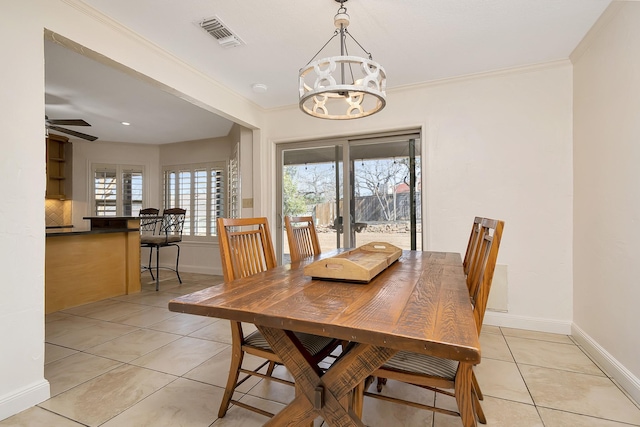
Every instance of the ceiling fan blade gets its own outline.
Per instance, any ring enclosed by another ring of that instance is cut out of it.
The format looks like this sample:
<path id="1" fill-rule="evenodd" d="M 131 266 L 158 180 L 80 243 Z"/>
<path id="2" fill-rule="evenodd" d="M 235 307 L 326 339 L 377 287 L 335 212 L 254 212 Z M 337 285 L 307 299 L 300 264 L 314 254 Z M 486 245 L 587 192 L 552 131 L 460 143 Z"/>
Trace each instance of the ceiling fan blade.
<path id="1" fill-rule="evenodd" d="M 94 141 L 98 139 L 98 137 L 71 130 L 63 128 L 57 126 L 53 126 L 49 125 L 48 128 L 52 130 L 58 131 L 64 133 L 80 138 L 91 141 Z"/>
<path id="2" fill-rule="evenodd" d="M 47 118 L 48 123 L 52 125 L 56 125 L 77 126 L 91 126 L 89 123 L 84 120 L 80 119 L 49 119 Z"/>

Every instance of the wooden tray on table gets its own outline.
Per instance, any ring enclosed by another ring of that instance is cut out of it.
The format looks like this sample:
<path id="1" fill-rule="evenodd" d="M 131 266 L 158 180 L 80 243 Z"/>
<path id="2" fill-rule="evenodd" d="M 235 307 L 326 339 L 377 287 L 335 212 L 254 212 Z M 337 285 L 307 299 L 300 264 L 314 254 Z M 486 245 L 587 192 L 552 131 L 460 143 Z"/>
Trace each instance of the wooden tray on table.
<path id="1" fill-rule="evenodd" d="M 364 283 L 368 283 L 377 275 L 398 259 L 402 253 L 401 249 L 388 243 L 382 242 L 372 242 L 347 252 L 328 258 L 317 261 L 304 267 L 304 274 L 318 279 L 329 280 L 334 280 Z"/>

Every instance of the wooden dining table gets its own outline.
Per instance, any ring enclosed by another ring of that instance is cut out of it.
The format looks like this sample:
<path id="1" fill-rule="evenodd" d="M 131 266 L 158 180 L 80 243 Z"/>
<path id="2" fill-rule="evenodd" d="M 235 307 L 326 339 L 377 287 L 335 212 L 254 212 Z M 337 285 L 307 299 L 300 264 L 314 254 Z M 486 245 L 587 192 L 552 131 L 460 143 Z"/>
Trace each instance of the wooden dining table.
<path id="1" fill-rule="evenodd" d="M 264 426 L 307 425 L 320 415 L 330 426 L 363 426 L 358 411 L 353 409 L 352 391 L 399 350 L 404 350 L 456 360 L 459 364 L 456 385 L 456 397 L 464 427 L 476 427 L 476 419 L 472 403 L 472 366 L 481 362 L 480 346 L 460 254 L 443 252 L 403 251 L 399 259 L 368 283 L 360 283 L 320 280 L 304 275 L 303 267 L 309 263 L 341 253 L 337 250 L 291 264 L 284 265 L 250 277 L 221 284 L 171 300 L 168 307 L 172 311 L 227 319 L 255 324 L 288 369 L 295 380 L 296 396 L 287 406 L 267 422 Z M 310 362 L 311 358 L 293 332 L 302 332 L 336 338 L 350 343 L 346 351 L 326 370 Z"/>

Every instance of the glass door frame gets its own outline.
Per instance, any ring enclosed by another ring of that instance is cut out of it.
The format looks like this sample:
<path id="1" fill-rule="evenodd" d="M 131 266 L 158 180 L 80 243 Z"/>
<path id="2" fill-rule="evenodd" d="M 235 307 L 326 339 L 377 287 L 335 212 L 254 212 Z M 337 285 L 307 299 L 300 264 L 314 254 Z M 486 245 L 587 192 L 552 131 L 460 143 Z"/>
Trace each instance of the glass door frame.
<path id="1" fill-rule="evenodd" d="M 290 142 L 276 143 L 275 167 L 276 171 L 276 254 L 279 264 L 282 260 L 284 235 L 283 198 L 282 190 L 283 176 L 284 152 L 288 150 L 333 147 L 342 148 L 342 183 L 338 182 L 339 171 L 336 166 L 336 186 L 342 186 L 342 233 L 337 233 L 337 247 L 341 247 L 340 242 L 341 234 L 344 247 L 351 247 L 352 225 L 350 220 L 343 220 L 352 216 L 352 200 L 354 192 L 354 170 L 350 147 L 359 145 L 382 144 L 402 139 L 409 141 L 411 168 L 412 173 L 410 179 L 411 205 L 411 247 L 416 248 L 416 232 L 417 228 L 415 191 L 416 187 L 415 166 L 416 151 L 421 157 L 421 165 L 425 164 L 423 157 L 421 130 L 415 128 L 407 130 L 347 136 L 334 138 L 307 140 L 298 142 Z M 340 193 L 336 187 L 336 211 L 339 215 Z M 424 201 L 425 195 L 421 194 Z M 421 245 L 424 241 L 423 235 Z"/>
<path id="2" fill-rule="evenodd" d="M 320 148 L 331 148 L 342 149 L 342 173 L 343 181 L 340 183 L 338 179 L 340 172 L 336 166 L 336 214 L 340 213 L 340 186 L 342 191 L 343 201 L 343 208 L 349 206 L 351 195 L 344 191 L 344 177 L 349 175 L 349 164 L 344 162 L 345 156 L 345 149 L 348 156 L 349 144 L 348 138 L 339 138 L 337 139 L 331 139 L 313 140 L 297 142 L 292 142 L 276 144 L 276 222 L 275 245 L 276 255 L 278 263 L 282 263 L 284 240 L 283 194 L 282 193 L 284 152 L 288 150 Z M 349 234 L 351 229 L 351 224 L 343 224 L 343 233 L 337 232 L 337 248 L 341 247 L 340 237 Z M 347 247 L 347 241 L 343 244 Z"/>

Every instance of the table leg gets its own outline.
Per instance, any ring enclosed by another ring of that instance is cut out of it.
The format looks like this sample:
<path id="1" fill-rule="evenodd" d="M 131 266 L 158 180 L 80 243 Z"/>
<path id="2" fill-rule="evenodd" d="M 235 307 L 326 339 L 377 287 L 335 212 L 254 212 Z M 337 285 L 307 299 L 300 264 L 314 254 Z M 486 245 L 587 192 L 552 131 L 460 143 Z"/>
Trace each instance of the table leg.
<path id="1" fill-rule="evenodd" d="M 304 394 L 300 387 L 296 385 L 295 387 L 296 395 L 297 396 L 302 395 Z M 314 423 L 313 418 L 307 425 L 306 423 L 306 427 L 314 427 Z"/>
<path id="2" fill-rule="evenodd" d="M 364 399 L 364 392 L 366 387 L 365 385 L 366 379 L 365 382 L 360 382 L 354 389 L 352 393 L 351 404 L 354 411 L 356 415 L 360 418 L 362 418 Z"/>
<path id="3" fill-rule="evenodd" d="M 294 378 L 296 386 L 296 398 L 285 408 L 268 421 L 265 426 L 301 425 L 309 422 L 319 415 L 331 426 L 363 426 L 359 417 L 349 406 L 349 397 L 352 390 L 392 356 L 397 351 L 388 348 L 356 343 L 346 354 L 342 356 L 323 374 L 292 332 L 256 325 L 273 349 L 279 356 Z"/>
<path id="4" fill-rule="evenodd" d="M 458 370 L 456 374 L 455 389 L 455 394 L 458 407 L 462 421 L 463 427 L 477 427 L 477 423 L 475 413 L 473 408 L 472 385 L 472 381 L 473 372 L 471 363 L 460 362 L 458 366 Z"/>

